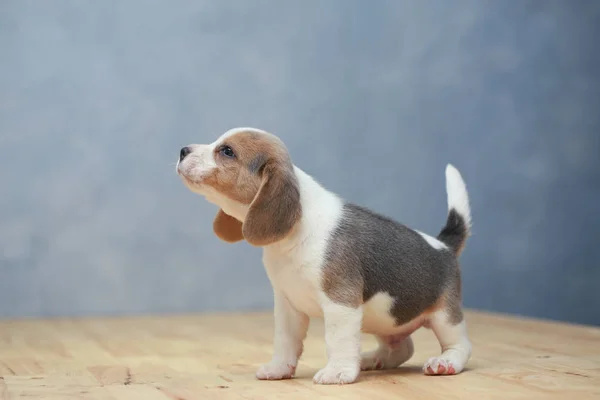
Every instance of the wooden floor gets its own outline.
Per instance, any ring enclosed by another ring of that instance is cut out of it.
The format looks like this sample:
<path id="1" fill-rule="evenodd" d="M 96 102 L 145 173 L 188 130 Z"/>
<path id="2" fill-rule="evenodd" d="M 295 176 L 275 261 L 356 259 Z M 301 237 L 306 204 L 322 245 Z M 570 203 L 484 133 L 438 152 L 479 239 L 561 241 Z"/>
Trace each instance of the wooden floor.
<path id="1" fill-rule="evenodd" d="M 70 319 L 18 321 L 0 321 L 0 399 L 125 399 L 129 400 L 220 399 L 446 399 L 559 399 L 576 400 L 600 398 L 600 329 L 539 322 L 482 314 L 470 313 L 467 318 L 474 351 L 468 370 L 457 376 L 430 377 L 421 374 L 421 364 L 440 350 L 431 331 L 421 330 L 414 334 L 416 353 L 407 365 L 395 370 L 363 373 L 357 383 L 344 386 L 319 386 L 312 383 L 311 377 L 326 362 L 321 322 L 314 320 L 305 345 L 305 352 L 294 380 L 265 382 L 254 379 L 255 368 L 270 359 L 272 320 L 269 314 L 90 319 Z M 364 348 L 374 347 L 375 343 L 371 337 L 365 337 Z"/>

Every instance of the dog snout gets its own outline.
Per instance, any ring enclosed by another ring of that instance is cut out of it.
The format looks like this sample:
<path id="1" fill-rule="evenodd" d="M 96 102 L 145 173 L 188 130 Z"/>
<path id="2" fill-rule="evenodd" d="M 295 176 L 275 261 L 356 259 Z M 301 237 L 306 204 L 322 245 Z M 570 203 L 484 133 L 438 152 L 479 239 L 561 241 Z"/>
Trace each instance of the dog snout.
<path id="1" fill-rule="evenodd" d="M 184 158 L 192 152 L 192 149 L 188 146 L 181 148 L 180 153 L 179 160 L 180 162 L 184 160 Z"/>

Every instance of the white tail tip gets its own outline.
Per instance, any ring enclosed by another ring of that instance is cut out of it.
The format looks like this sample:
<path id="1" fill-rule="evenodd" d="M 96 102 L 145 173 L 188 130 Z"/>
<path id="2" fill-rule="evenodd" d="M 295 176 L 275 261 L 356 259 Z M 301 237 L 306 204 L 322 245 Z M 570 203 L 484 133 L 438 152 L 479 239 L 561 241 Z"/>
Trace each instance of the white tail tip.
<path id="1" fill-rule="evenodd" d="M 471 225 L 471 214 L 467 189 L 466 190 L 466 185 L 459 171 L 452 165 L 448 164 L 445 171 L 446 179 L 446 187 L 448 199 L 448 210 L 454 209 L 463 217 L 468 229 Z"/>

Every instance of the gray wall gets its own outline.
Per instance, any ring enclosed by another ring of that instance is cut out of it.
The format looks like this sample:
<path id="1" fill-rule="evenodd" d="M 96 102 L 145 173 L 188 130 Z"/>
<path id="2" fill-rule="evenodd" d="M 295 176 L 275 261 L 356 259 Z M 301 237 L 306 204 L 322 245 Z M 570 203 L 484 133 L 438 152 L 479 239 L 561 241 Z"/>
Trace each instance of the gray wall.
<path id="1" fill-rule="evenodd" d="M 444 165 L 450 161 L 461 169 L 471 193 L 475 230 L 463 257 L 465 304 L 470 307 L 600 325 L 600 246 L 600 175 L 600 69 L 599 65 L 600 1 L 586 1 L 308 0 L 47 1 L 1 0 L 0 15 L 0 317 L 6 317 L 269 309 L 272 296 L 257 250 L 246 244 L 226 245 L 213 236 L 210 226 L 216 209 L 184 188 L 173 170 L 179 147 L 192 142 L 208 142 L 230 127 L 251 125 L 273 131 L 286 141 L 296 163 L 334 192 L 435 235 L 445 221 Z"/>

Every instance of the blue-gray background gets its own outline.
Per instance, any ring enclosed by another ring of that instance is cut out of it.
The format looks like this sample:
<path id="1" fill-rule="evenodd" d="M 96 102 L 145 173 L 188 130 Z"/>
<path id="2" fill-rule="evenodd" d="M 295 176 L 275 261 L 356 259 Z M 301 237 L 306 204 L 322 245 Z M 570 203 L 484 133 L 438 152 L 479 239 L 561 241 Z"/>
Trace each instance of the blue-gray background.
<path id="1" fill-rule="evenodd" d="M 600 216 L 600 57 L 600 1 L 590 1 L 304 0 L 50 1 L 4 0 L 0 1 L 0 303 L 0 317 L 183 312 L 270 309 L 273 296 L 260 261 L 260 251 L 246 244 L 228 245 L 219 241 L 210 231 L 215 208 L 183 188 L 173 168 L 180 147 L 191 142 L 209 142 L 228 128 L 249 125 L 270 130 L 284 138 L 296 163 L 336 193 L 436 235 L 446 219 L 444 167 L 450 161 L 462 171 L 471 192 L 475 231 L 463 257 L 465 303 L 468 307 L 600 325 Z"/>

